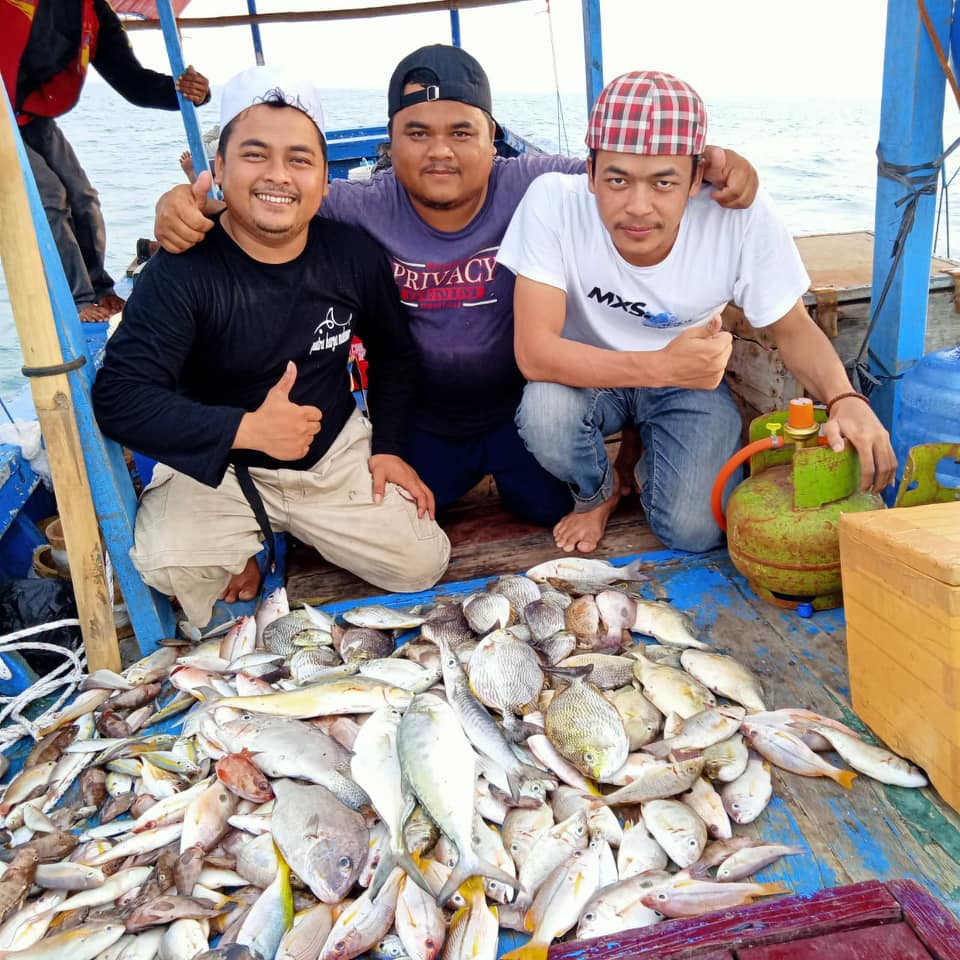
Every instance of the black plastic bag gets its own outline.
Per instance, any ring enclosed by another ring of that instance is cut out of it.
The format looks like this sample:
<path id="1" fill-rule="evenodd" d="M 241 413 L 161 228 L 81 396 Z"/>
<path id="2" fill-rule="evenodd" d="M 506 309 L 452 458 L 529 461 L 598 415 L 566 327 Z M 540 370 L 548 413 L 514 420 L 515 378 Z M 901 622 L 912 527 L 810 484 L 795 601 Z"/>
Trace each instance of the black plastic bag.
<path id="1" fill-rule="evenodd" d="M 4 635 L 26 628 L 65 619 L 76 618 L 77 612 L 72 585 L 67 579 L 25 578 L 8 580 L 0 585 L 0 634 Z M 82 639 L 79 627 L 61 627 L 54 630 L 41 632 L 25 639 L 67 647 L 75 651 L 81 647 Z M 21 650 L 21 654 L 38 676 L 43 676 L 64 661 L 52 652 Z"/>

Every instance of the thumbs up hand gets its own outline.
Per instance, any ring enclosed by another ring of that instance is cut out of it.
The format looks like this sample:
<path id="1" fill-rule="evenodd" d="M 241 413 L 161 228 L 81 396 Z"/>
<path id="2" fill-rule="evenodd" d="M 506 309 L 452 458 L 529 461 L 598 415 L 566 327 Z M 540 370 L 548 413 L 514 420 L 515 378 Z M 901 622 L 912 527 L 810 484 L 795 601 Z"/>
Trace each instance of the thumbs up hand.
<path id="1" fill-rule="evenodd" d="M 297 378 L 297 368 L 293 362 L 289 362 L 281 378 L 269 391 L 258 409 L 243 416 L 232 447 L 258 450 L 278 460 L 291 461 L 299 460 L 306 455 L 315 436 L 320 431 L 322 412 L 316 407 L 291 403 L 289 396 Z"/>
<path id="2" fill-rule="evenodd" d="M 718 386 L 724 374 L 732 347 L 732 335 L 721 329 L 722 323 L 720 313 L 715 313 L 706 325 L 686 329 L 660 351 L 664 361 L 664 374 L 662 386 L 673 386 L 694 389 L 712 390 Z"/>
<path id="3" fill-rule="evenodd" d="M 154 233 L 164 249 L 171 253 L 181 253 L 200 242 L 215 223 L 205 215 L 212 176 L 208 170 L 202 170 L 191 185 L 182 184 L 174 187 L 160 198 L 156 208 Z"/>

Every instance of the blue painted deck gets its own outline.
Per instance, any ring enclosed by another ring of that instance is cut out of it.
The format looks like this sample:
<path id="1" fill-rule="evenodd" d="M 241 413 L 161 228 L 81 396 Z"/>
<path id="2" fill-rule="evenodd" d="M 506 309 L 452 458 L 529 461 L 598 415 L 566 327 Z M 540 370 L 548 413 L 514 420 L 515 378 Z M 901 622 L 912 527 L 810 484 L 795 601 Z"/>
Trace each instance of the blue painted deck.
<path id="1" fill-rule="evenodd" d="M 735 832 L 774 842 L 804 845 L 809 853 L 784 859 L 758 876 L 765 881 L 781 880 L 795 893 L 809 895 L 823 888 L 871 879 L 886 880 L 902 877 L 917 880 L 960 918 L 960 818 L 930 790 L 914 791 L 891 787 L 858 776 L 851 792 L 826 779 L 809 779 L 775 771 L 773 802 L 755 824 L 735 827 Z M 659 570 L 642 588 L 646 596 L 668 596 L 694 619 L 717 649 L 737 656 L 761 676 L 769 707 L 802 706 L 857 724 L 849 707 L 842 610 L 819 612 L 810 620 L 768 605 L 754 597 L 723 551 L 700 556 L 663 551 L 641 555 L 646 560 L 661 563 Z M 352 607 L 377 603 L 406 608 L 442 597 L 458 597 L 482 588 L 492 577 L 443 585 L 431 591 L 338 601 L 324 606 L 330 613 L 342 613 Z M 501 950 L 511 949 L 525 939 L 506 930 L 501 937 Z M 15 772 L 30 744 L 22 743 L 11 752 Z M 183 714 L 157 728 L 175 732 L 182 722 Z M 632 556 L 614 560 L 618 565 L 636 558 Z M 838 757 L 827 756 L 842 767 Z"/>

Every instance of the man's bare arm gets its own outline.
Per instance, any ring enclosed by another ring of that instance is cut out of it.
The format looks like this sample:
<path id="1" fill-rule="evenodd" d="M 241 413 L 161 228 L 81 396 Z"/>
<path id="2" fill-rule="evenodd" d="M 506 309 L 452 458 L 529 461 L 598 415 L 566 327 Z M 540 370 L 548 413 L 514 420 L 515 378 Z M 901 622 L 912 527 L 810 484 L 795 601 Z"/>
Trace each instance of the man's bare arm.
<path id="1" fill-rule="evenodd" d="M 555 382 L 576 387 L 642 387 L 677 386 L 695 389 L 714 389 L 721 379 L 729 356 L 732 339 L 728 333 L 720 331 L 719 317 L 715 317 L 708 325 L 688 330 L 678 336 L 665 348 L 655 351 L 617 351 L 586 345 L 562 337 L 566 306 L 566 292 L 554 287 L 518 275 L 514 295 L 515 333 L 515 350 L 518 366 L 528 380 Z"/>

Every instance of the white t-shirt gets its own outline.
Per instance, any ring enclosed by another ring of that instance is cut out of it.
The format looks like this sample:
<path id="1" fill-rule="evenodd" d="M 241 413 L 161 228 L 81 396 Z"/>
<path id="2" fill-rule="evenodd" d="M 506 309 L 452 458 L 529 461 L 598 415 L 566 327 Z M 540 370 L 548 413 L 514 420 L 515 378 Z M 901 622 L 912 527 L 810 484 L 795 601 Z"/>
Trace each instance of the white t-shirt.
<path id="1" fill-rule="evenodd" d="M 781 319 L 811 285 L 790 233 L 775 212 L 770 198 L 761 190 L 749 209 L 724 209 L 711 198 L 708 186 L 687 202 L 675 246 L 661 263 L 647 267 L 634 266 L 623 260 L 601 220 L 586 176 L 546 173 L 532 183 L 518 207 L 501 244 L 497 259 L 516 274 L 564 290 L 567 296 L 563 338 L 615 350 L 658 350 L 688 326 L 703 324 L 730 300 L 740 306 L 753 326 L 762 327 Z"/>

